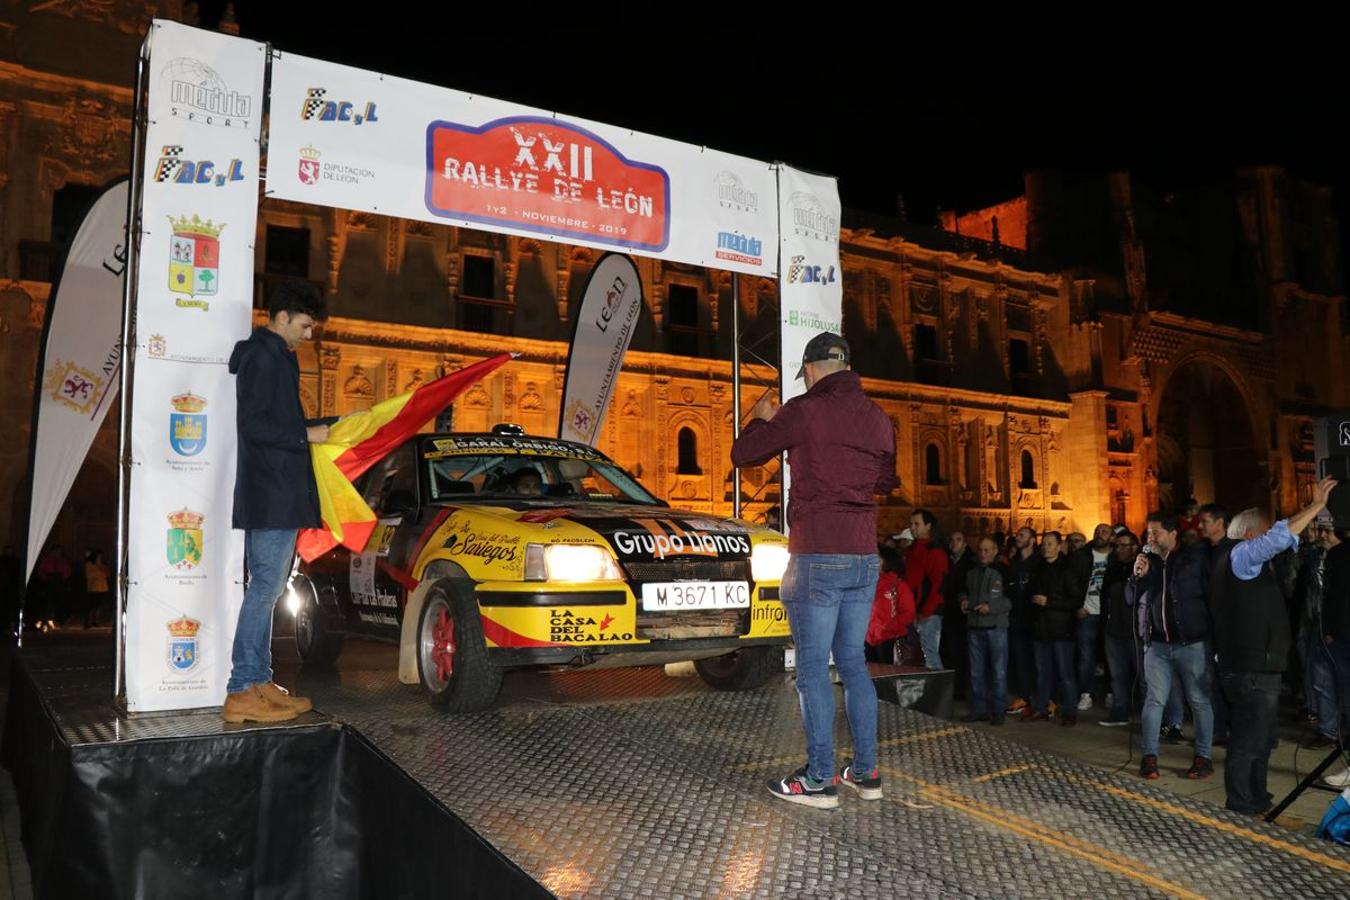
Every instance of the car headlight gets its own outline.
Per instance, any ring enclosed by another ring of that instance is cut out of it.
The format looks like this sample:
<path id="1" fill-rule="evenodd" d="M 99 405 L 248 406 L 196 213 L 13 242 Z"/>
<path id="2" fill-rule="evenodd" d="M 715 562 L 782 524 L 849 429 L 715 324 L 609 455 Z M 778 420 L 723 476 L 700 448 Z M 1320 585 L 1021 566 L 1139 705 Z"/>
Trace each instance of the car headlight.
<path id="1" fill-rule="evenodd" d="M 284 604 L 285 608 L 292 617 L 297 616 L 302 604 L 302 599 L 300 594 L 297 590 L 293 579 L 288 585 L 284 594 Z"/>
<path id="2" fill-rule="evenodd" d="M 756 582 L 770 581 L 776 582 L 781 580 L 786 571 L 790 556 L 788 548 L 781 544 L 758 544 L 753 549 L 751 558 L 752 576 Z"/>
<path id="3" fill-rule="evenodd" d="M 530 544 L 526 547 L 525 564 L 525 580 L 534 581 L 569 582 L 623 581 L 624 576 L 613 556 L 602 547 L 591 545 L 572 545 L 560 544 L 552 545 Z"/>

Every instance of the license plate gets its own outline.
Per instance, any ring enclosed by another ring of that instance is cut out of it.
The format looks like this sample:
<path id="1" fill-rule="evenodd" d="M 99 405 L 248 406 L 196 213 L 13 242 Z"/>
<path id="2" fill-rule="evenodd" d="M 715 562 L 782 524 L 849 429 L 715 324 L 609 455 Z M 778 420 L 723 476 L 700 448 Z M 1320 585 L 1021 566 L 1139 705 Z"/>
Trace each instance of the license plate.
<path id="1" fill-rule="evenodd" d="M 642 585 L 642 609 L 647 612 L 695 609 L 715 609 L 747 607 L 751 604 L 748 582 L 709 582 L 650 583 Z"/>

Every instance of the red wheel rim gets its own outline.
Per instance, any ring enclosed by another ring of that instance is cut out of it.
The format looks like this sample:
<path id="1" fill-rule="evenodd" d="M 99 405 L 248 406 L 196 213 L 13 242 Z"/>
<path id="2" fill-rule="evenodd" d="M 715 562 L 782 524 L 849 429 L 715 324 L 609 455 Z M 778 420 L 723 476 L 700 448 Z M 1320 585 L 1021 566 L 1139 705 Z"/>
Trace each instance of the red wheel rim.
<path id="1" fill-rule="evenodd" d="M 454 621 L 447 609 L 441 608 L 432 627 L 433 648 L 432 654 L 439 682 L 446 682 L 452 677 L 455 650 L 454 635 Z"/>

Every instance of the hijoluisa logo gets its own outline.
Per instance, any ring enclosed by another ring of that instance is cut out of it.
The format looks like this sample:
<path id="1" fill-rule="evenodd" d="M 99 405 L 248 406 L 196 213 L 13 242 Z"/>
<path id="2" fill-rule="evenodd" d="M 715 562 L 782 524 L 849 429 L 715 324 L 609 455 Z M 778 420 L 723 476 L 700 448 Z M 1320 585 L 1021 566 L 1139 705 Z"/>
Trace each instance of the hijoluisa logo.
<path id="1" fill-rule="evenodd" d="M 214 69 L 197 59 L 180 57 L 169 61 L 161 71 L 161 78 L 168 83 L 171 115 L 176 118 L 203 125 L 228 128 L 247 128 L 251 122 L 252 98 L 232 90 Z"/>

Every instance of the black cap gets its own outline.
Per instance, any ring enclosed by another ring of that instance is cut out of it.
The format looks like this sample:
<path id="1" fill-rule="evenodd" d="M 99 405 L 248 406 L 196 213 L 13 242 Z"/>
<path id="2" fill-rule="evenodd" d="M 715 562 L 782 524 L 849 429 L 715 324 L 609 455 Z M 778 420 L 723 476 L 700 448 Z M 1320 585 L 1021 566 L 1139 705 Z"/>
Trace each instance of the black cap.
<path id="1" fill-rule="evenodd" d="M 802 366 L 796 376 L 797 380 L 803 379 L 805 372 L 804 367 L 806 363 L 828 360 L 836 360 L 848 363 L 850 359 L 850 352 L 848 343 L 839 335 L 828 332 L 822 332 L 808 342 L 803 353 Z"/>

